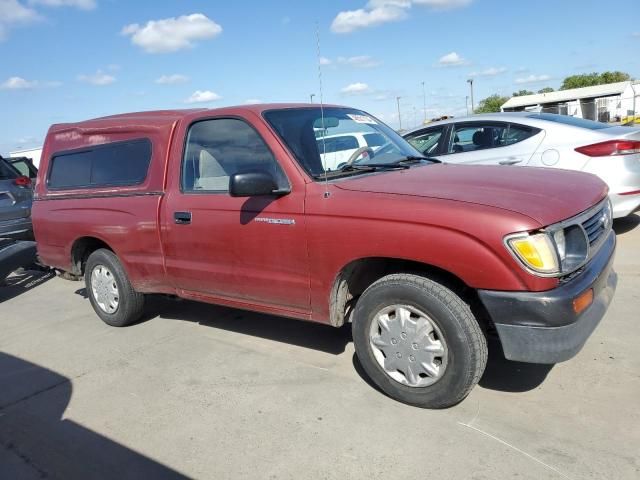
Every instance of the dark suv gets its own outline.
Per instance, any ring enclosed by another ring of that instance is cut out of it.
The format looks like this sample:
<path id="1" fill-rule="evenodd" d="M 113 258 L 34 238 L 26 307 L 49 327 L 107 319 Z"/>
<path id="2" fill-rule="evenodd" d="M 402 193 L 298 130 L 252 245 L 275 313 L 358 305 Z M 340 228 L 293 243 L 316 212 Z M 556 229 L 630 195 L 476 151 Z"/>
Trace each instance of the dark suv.
<path id="1" fill-rule="evenodd" d="M 0 238 L 32 238 L 31 210 L 32 202 L 32 181 L 29 177 L 24 175 L 4 158 L 0 157 Z"/>

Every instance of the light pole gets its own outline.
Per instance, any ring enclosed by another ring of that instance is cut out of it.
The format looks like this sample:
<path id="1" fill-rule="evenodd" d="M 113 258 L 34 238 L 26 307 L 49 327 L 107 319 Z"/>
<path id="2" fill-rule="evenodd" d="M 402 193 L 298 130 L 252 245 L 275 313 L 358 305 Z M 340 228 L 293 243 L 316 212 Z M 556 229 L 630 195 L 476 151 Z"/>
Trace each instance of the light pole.
<path id="1" fill-rule="evenodd" d="M 423 98 L 423 104 L 424 118 L 424 122 L 425 124 L 427 120 L 426 105 L 426 101 L 425 82 L 423 81 L 420 83 L 422 84 Z"/>
<path id="2" fill-rule="evenodd" d="M 400 132 L 402 129 L 401 117 L 400 106 L 400 101 L 401 97 L 399 96 L 396 97 L 397 105 L 398 115 L 399 127 Z"/>
<path id="3" fill-rule="evenodd" d="M 468 117 L 469 113 L 469 106 L 468 104 L 469 98 L 468 94 L 466 97 L 465 95 L 465 100 L 466 114 Z"/>
<path id="4" fill-rule="evenodd" d="M 310 93 L 310 103 L 313 103 L 313 100 L 315 96 L 316 95 L 312 93 L 311 95 Z"/>
<path id="5" fill-rule="evenodd" d="M 473 79 L 469 79 L 466 81 L 470 84 L 470 88 L 471 106 L 471 112 L 473 115 L 474 109 L 474 105 L 473 86 Z"/>

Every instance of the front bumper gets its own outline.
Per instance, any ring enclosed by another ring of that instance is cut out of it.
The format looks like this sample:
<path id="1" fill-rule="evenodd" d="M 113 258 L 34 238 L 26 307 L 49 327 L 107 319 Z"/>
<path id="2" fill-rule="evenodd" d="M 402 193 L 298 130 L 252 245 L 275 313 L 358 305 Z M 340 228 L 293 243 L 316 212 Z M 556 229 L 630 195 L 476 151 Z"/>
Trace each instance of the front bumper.
<path id="1" fill-rule="evenodd" d="M 613 297 L 617 283 L 617 276 L 613 269 L 613 263 L 616 241 L 615 235 L 612 230 L 598 252 L 580 274 L 552 290 L 543 292 L 507 292 L 483 290 L 478 291 L 480 298 L 496 327 L 506 359 L 534 363 L 557 363 L 570 359 L 579 352 L 604 315 Z M 593 289 L 593 302 L 580 313 L 575 313 L 573 301 L 589 289 Z"/>

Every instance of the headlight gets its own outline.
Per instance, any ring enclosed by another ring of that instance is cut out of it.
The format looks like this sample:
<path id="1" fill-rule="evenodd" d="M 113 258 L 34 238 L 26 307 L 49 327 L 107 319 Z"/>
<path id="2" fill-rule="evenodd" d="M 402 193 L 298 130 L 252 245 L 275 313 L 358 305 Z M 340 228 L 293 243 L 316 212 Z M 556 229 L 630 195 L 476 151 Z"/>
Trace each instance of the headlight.
<path id="1" fill-rule="evenodd" d="M 555 247 L 550 237 L 547 233 L 538 233 L 536 234 L 524 234 L 507 238 L 506 242 L 511 250 L 524 265 L 535 272 L 547 275 L 551 275 L 558 274 L 560 270 L 558 255 Z"/>
<path id="2" fill-rule="evenodd" d="M 570 273 L 582 266 L 587 261 L 589 250 L 589 244 L 586 234 L 580 225 L 571 225 L 563 228 L 532 234 L 525 233 L 506 236 L 506 244 L 513 254 L 531 271 L 542 276 L 558 276 Z"/>

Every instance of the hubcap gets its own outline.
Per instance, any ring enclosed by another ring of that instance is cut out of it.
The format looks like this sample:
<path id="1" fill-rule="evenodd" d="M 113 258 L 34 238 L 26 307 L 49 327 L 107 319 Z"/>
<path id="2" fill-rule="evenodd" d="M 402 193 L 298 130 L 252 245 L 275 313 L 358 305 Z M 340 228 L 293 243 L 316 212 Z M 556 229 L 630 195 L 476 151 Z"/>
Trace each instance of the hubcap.
<path id="1" fill-rule="evenodd" d="M 102 265 L 96 265 L 91 274 L 91 285 L 93 297 L 100 309 L 107 313 L 112 314 L 118 309 L 119 303 L 119 293 L 117 284 L 113 275 L 109 269 Z"/>
<path id="2" fill-rule="evenodd" d="M 370 330 L 370 344 L 377 362 L 392 379 L 402 384 L 412 387 L 425 387 L 433 384 L 441 378 L 446 368 L 448 355 L 446 343 L 438 327 L 428 315 L 413 307 L 406 305 L 391 305 L 378 312 L 372 322 Z"/>

